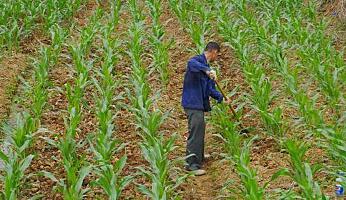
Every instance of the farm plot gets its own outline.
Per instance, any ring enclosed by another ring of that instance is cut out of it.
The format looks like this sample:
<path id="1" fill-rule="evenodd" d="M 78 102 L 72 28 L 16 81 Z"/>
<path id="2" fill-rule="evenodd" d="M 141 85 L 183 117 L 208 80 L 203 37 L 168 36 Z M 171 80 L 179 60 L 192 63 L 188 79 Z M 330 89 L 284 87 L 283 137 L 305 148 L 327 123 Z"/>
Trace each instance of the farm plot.
<path id="1" fill-rule="evenodd" d="M 29 72 L 32 76 L 25 77 L 17 91 L 15 107 L 3 128 L 3 137 L 0 154 L 1 164 L 1 199 L 156 199 L 327 199 L 334 196 L 334 182 L 338 171 L 346 171 L 345 82 L 345 59 L 343 53 L 333 46 L 333 42 L 326 33 L 328 25 L 326 19 L 319 15 L 317 2 L 261 0 L 250 1 L 242 0 L 201 1 L 193 0 L 135 0 L 89 1 L 67 0 L 63 1 L 47 0 L 40 3 L 22 0 L 13 0 L 0 6 L 4 12 L 1 20 L 0 47 L 3 51 L 2 60 L 22 50 L 26 39 L 39 32 L 46 38 L 47 42 L 35 45 L 38 53 L 34 57 Z M 219 75 L 222 86 L 233 101 L 231 105 L 213 103 L 213 110 L 207 117 L 206 151 L 212 155 L 205 165 L 207 175 L 196 177 L 184 171 L 185 139 L 187 128 L 186 117 L 180 105 L 182 86 L 186 63 L 193 55 L 202 53 L 207 42 L 212 40 L 219 42 L 222 46 L 220 59 L 211 65 Z M 235 120 L 228 106 L 232 106 L 243 126 L 252 127 L 247 135 L 240 134 L 240 123 Z"/>

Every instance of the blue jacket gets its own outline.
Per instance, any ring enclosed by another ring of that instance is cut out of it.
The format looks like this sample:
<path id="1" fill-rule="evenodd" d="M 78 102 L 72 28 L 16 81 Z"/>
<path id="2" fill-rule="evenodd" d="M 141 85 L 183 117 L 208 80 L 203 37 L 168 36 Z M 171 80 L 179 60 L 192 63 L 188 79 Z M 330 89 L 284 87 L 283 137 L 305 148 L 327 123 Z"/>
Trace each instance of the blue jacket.
<path id="1" fill-rule="evenodd" d="M 202 110 L 206 112 L 211 110 L 209 99 L 209 97 L 216 99 L 219 103 L 222 102 L 223 98 L 222 94 L 216 90 L 215 86 L 215 82 L 207 76 L 206 71 L 210 70 L 207 60 L 204 54 L 202 54 L 194 57 L 189 60 L 187 64 L 187 67 L 184 79 L 183 87 L 182 100 L 182 106 L 187 109 L 191 109 Z"/>

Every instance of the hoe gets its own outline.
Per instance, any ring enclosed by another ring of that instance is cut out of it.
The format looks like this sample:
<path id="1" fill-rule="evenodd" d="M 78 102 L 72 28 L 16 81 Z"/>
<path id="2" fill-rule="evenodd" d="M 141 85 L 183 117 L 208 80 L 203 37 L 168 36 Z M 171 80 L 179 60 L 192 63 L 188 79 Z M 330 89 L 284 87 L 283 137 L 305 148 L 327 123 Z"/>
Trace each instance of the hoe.
<path id="1" fill-rule="evenodd" d="M 233 108 L 232 105 L 229 105 L 229 107 L 233 115 L 233 116 L 239 124 L 240 129 L 241 127 L 240 133 L 242 134 L 246 134 L 250 132 L 248 128 L 244 128 L 240 120 L 240 119 Z M 225 93 L 222 89 L 219 83 L 217 83 L 219 82 L 215 80 L 215 82 L 218 88 L 224 97 L 226 101 L 227 99 L 228 101 L 228 99 Z"/>

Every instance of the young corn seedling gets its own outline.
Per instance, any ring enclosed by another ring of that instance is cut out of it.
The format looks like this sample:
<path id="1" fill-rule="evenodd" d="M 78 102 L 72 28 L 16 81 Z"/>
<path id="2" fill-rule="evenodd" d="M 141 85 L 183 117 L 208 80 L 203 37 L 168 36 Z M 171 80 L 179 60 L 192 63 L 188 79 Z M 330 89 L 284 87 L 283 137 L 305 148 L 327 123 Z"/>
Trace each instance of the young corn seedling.
<path id="1" fill-rule="evenodd" d="M 346 129 L 344 128 L 340 130 L 336 129 L 328 128 L 327 128 L 320 130 L 320 131 L 323 137 L 321 138 L 322 144 L 321 146 L 325 149 L 326 149 L 329 154 L 330 155 L 334 162 L 333 164 L 328 171 L 330 171 L 330 174 L 334 174 L 336 178 L 337 178 L 341 179 L 341 183 L 345 188 L 346 184 L 346 178 L 343 174 L 336 173 L 337 171 L 341 172 L 345 172 L 346 170 L 346 142 L 345 144 L 346 136 Z"/>
<path id="2" fill-rule="evenodd" d="M 37 129 L 39 126 L 39 120 L 41 116 L 43 109 L 47 101 L 48 95 L 47 88 L 48 90 L 49 79 L 48 74 L 50 67 L 54 66 L 57 62 L 62 46 L 62 44 L 67 36 L 67 32 L 57 26 L 54 26 L 51 31 L 52 44 L 48 47 L 43 47 L 41 50 L 41 56 L 39 60 L 34 63 L 35 70 L 34 79 L 34 86 L 31 87 L 29 91 L 32 98 L 31 110 Z"/>
<path id="3" fill-rule="evenodd" d="M 213 111 L 211 120 L 213 124 L 221 133 L 216 135 L 224 141 L 227 154 L 226 159 L 230 161 L 234 166 L 236 170 L 239 175 L 242 185 L 239 187 L 235 188 L 231 186 L 232 182 L 226 183 L 224 188 L 230 193 L 227 199 L 242 199 L 255 200 L 264 199 L 264 190 L 267 184 L 263 187 L 259 186 L 257 179 L 257 175 L 255 170 L 251 168 L 250 163 L 250 147 L 252 143 L 257 137 L 255 137 L 248 141 L 244 142 L 243 147 L 242 147 L 242 141 L 241 136 L 237 130 L 237 124 L 232 121 L 227 113 L 229 108 L 228 109 L 228 105 L 222 104 L 216 106 Z"/>
<path id="4" fill-rule="evenodd" d="M 30 146 L 32 142 L 33 132 L 35 131 L 35 127 L 33 118 L 28 114 L 24 112 L 16 116 L 16 123 L 14 128 L 7 126 L 4 127 L 5 138 L 5 142 L 3 143 L 2 150 L 0 150 L 1 171 L 0 179 L 2 183 L 2 190 L 0 194 L 1 199 L 10 200 L 14 200 L 18 198 L 20 194 L 21 184 L 25 176 L 25 171 L 30 165 L 34 155 L 30 154 L 28 156 L 27 150 Z"/>
<path id="5" fill-rule="evenodd" d="M 58 24 L 64 20 L 70 19 L 73 15 L 80 7 L 86 1 L 82 0 L 47 0 L 43 3 L 39 1 L 17 0 L 11 0 L 2 2 L 1 1 L 0 14 L 1 12 L 0 27 L 0 48 L 7 48 L 8 52 L 18 49 L 21 39 L 25 38 L 31 34 L 38 26 L 37 21 L 39 19 L 43 19 L 44 23 L 43 25 L 45 30 L 48 32 L 51 28 L 53 26 Z"/>
<path id="6" fill-rule="evenodd" d="M 305 91 L 299 88 L 298 82 L 297 71 L 291 72 L 288 66 L 288 59 L 284 56 L 280 46 L 274 43 L 273 45 L 267 44 L 269 56 L 272 61 L 278 68 L 279 72 L 284 79 L 285 85 L 290 95 L 294 98 L 295 104 L 298 108 L 306 124 L 313 130 L 321 126 L 323 126 L 324 122 L 320 111 L 315 108 L 315 100 L 308 97 Z"/>
<path id="7" fill-rule="evenodd" d="M 247 98 L 252 102 L 254 108 L 258 111 L 267 130 L 270 134 L 278 137 L 282 137 L 284 133 L 284 123 L 281 118 L 282 114 L 281 108 L 274 108 L 272 114 L 269 110 L 269 105 L 274 97 L 273 96 L 271 90 L 271 84 L 269 80 L 264 72 L 263 67 L 257 65 L 252 62 L 250 52 L 251 47 L 246 43 L 250 42 L 248 38 L 248 32 L 240 30 L 240 25 L 235 22 L 230 21 L 229 13 L 230 7 L 226 4 L 222 4 L 219 8 L 219 15 L 218 22 L 219 32 L 223 37 L 235 51 L 243 69 L 246 80 L 249 85 L 250 85 L 252 92 Z"/>
<path id="8" fill-rule="evenodd" d="M 82 31 L 81 36 L 81 43 L 78 45 L 74 45 L 70 46 L 70 49 L 77 77 L 74 80 L 74 84 L 66 84 L 66 93 L 68 102 L 68 106 L 67 110 L 69 114 L 68 118 L 65 119 L 66 130 L 64 136 L 57 141 L 46 139 L 48 143 L 54 146 L 60 150 L 62 158 L 62 163 L 66 173 L 66 179 L 58 179 L 50 172 L 43 171 L 42 174 L 57 183 L 57 190 L 63 195 L 64 199 L 70 199 L 72 200 L 83 199 L 85 195 L 89 190 L 89 188 L 83 188 L 82 185 L 85 178 L 92 171 L 92 166 L 86 163 L 84 155 L 77 154 L 77 150 L 84 146 L 83 141 L 76 141 L 75 138 L 77 134 L 79 124 L 82 118 L 83 106 L 83 100 L 85 88 L 89 83 L 89 72 L 92 65 L 92 61 L 88 62 L 85 58 L 89 52 L 96 31 L 98 27 L 98 20 L 103 10 L 98 9 L 91 17 L 90 22 Z"/>
<path id="9" fill-rule="evenodd" d="M 109 18 L 110 16 L 109 24 L 110 24 L 112 28 L 110 28 L 110 30 L 115 31 L 117 25 L 118 25 L 120 17 L 120 12 L 122 7 L 121 0 L 113 0 L 111 1 L 110 2 L 111 12 Z"/>
<path id="10" fill-rule="evenodd" d="M 62 49 L 63 44 L 66 39 L 68 35 L 69 31 L 57 25 L 55 25 L 51 27 L 50 31 L 52 43 L 51 44 L 49 47 L 50 59 L 51 59 L 50 64 L 50 65 L 54 66 L 57 62 Z"/>
<path id="11" fill-rule="evenodd" d="M 131 14 L 131 15 L 133 19 L 133 23 L 143 23 L 143 21 L 145 18 L 141 9 L 138 5 L 138 1 L 136 0 L 129 0 L 129 7 Z"/>
<path id="12" fill-rule="evenodd" d="M 31 34 L 32 30 L 34 29 L 36 25 L 35 21 L 40 14 L 41 9 L 41 3 L 36 1 L 14 0 L 9 1 L 1 1 L 0 12 L 1 13 L 0 20 L 0 35 L 1 47 L 5 47 L 10 52 L 19 48 L 20 40 L 26 37 Z"/>
<path id="13" fill-rule="evenodd" d="M 238 197 L 242 199 L 251 200 L 258 200 L 265 199 L 265 188 L 268 184 L 267 182 L 263 187 L 259 185 L 258 181 L 257 180 L 257 174 L 255 169 L 251 168 L 250 163 L 250 148 L 254 140 L 258 138 L 256 136 L 249 140 L 250 141 L 245 141 L 242 148 L 241 149 L 239 157 L 236 161 L 235 166 L 238 173 L 239 174 L 242 185 L 240 188 L 240 192 Z"/>
<path id="14" fill-rule="evenodd" d="M 212 114 L 211 121 L 211 122 L 215 128 L 216 127 L 219 132 L 220 130 L 220 134 L 215 135 L 220 138 L 226 143 L 225 147 L 227 152 L 230 156 L 231 157 L 238 155 L 240 155 L 241 137 L 238 132 L 237 129 L 237 125 L 239 125 L 231 120 L 229 115 L 225 114 L 229 112 L 229 110 L 228 106 L 224 104 L 219 104 L 221 105 L 214 106 L 214 110 Z"/>
<path id="15" fill-rule="evenodd" d="M 340 118 L 340 102 L 343 101 L 340 88 L 343 83 L 340 82 L 341 71 L 343 70 L 342 58 L 340 61 L 338 54 L 331 45 L 331 40 L 325 36 L 325 32 L 327 25 L 326 21 L 322 19 L 316 21 L 316 12 L 315 3 L 309 2 L 307 6 L 301 1 L 293 2 L 288 1 L 286 7 L 287 9 L 284 13 L 287 23 L 284 25 L 278 26 L 279 29 L 284 29 L 283 40 L 287 40 L 288 44 L 292 46 L 292 48 L 296 49 L 298 55 L 300 59 L 300 64 L 298 64 L 309 73 L 314 75 L 313 78 L 318 81 L 318 85 L 321 90 L 326 96 L 327 103 L 332 110 L 336 113 L 335 122 L 339 116 Z M 274 13 L 267 9 L 268 16 L 266 20 L 271 20 L 270 14 Z M 275 4 L 275 2 L 271 2 L 270 4 L 280 6 L 279 4 Z M 306 16 L 309 16 L 310 20 L 306 18 Z M 300 9 L 296 9 L 297 5 Z"/>
<path id="16" fill-rule="evenodd" d="M 168 66 L 169 62 L 169 56 L 168 51 L 172 43 L 168 43 L 164 41 L 164 36 L 165 32 L 163 27 L 161 23 L 160 22 L 160 17 L 162 14 L 161 3 L 162 5 L 162 0 L 147 0 L 146 3 L 150 11 L 150 13 L 152 21 L 152 34 L 149 38 L 150 43 L 153 48 L 152 57 L 153 55 L 153 60 L 152 67 L 155 67 L 158 72 L 160 73 L 161 80 L 165 86 L 166 85 L 168 84 L 169 78 Z"/>
<path id="17" fill-rule="evenodd" d="M 59 7 L 65 5 L 65 3 L 69 3 L 71 2 L 63 1 L 59 2 L 58 0 L 47 0 L 45 7 L 46 8 L 44 8 L 47 15 L 47 16 L 45 19 L 45 30 L 47 31 L 54 25 L 58 23 L 62 20 L 64 11 L 64 7 Z"/>
<path id="18" fill-rule="evenodd" d="M 140 117 L 137 113 L 137 118 L 142 120 L 136 122 L 139 134 L 143 139 L 140 145 L 143 156 L 150 166 L 145 167 L 138 167 L 141 175 L 151 182 L 151 189 L 144 185 L 138 185 L 138 189 L 145 195 L 151 199 L 174 199 L 178 198 L 179 194 L 175 192 L 176 188 L 185 180 L 188 175 L 181 176 L 178 169 L 174 169 L 174 162 L 177 162 L 169 159 L 168 155 L 177 148 L 174 144 L 177 137 L 176 133 L 168 137 L 170 138 L 165 138 L 165 135 L 158 130 L 167 117 L 167 114 L 162 114 L 159 110 L 151 111 L 143 107 L 138 110 L 142 112 Z M 172 179 L 169 174 L 174 173 L 178 173 L 176 178 Z"/>
<path id="19" fill-rule="evenodd" d="M 32 113 L 36 120 L 40 120 L 42 112 L 45 105 L 47 101 L 48 95 L 47 88 L 48 78 L 48 74 L 51 57 L 50 55 L 51 55 L 48 48 L 42 48 L 41 51 L 42 56 L 40 60 L 35 64 L 34 63 L 35 71 L 35 84 L 30 92 L 32 95 L 33 102 L 32 103 Z"/>
<path id="20" fill-rule="evenodd" d="M 107 30 L 104 30 L 103 47 L 104 50 L 103 63 L 97 73 L 100 78 L 99 82 L 95 77 L 94 82 L 99 94 L 97 98 L 97 107 L 96 111 L 99 123 L 99 128 L 94 140 L 95 145 L 91 140 L 90 145 L 98 165 L 96 166 L 95 170 L 97 177 L 96 184 L 102 188 L 110 200 L 115 200 L 120 198 L 122 190 L 129 184 L 132 179 L 132 176 L 121 177 L 120 174 L 125 166 L 127 157 L 123 156 L 113 164 L 112 163 L 113 156 L 124 146 L 117 140 L 113 138 L 114 126 L 113 122 L 115 117 L 112 111 L 112 102 L 118 100 L 121 96 L 115 96 L 115 91 L 116 87 L 119 83 L 114 76 L 114 66 L 116 63 L 116 56 L 113 50 L 117 48 L 117 40 L 112 40 L 109 36 Z"/>
<path id="21" fill-rule="evenodd" d="M 170 177 L 170 172 L 172 172 L 173 167 L 173 163 L 168 157 L 169 154 L 173 152 L 176 148 L 174 145 L 177 135 L 170 136 L 168 140 L 164 139 L 164 134 L 159 134 L 149 140 L 151 142 L 143 142 L 140 144 L 142 152 L 144 157 L 149 163 L 151 167 L 139 167 L 141 174 L 149 180 L 150 180 L 152 184 L 150 189 L 143 185 L 138 185 L 139 190 L 145 195 L 151 199 L 179 199 L 179 194 L 175 191 L 177 187 L 183 183 L 187 176 L 180 176 L 174 180 Z"/>
<path id="22" fill-rule="evenodd" d="M 92 79 L 98 91 L 98 95 L 94 98 L 96 98 L 97 107 L 96 111 L 99 122 L 99 132 L 96 138 L 96 144 L 93 148 L 97 153 L 97 160 L 107 163 L 110 162 L 115 150 L 116 150 L 117 141 L 113 140 L 113 136 L 114 126 L 113 121 L 115 116 L 112 111 L 112 102 L 119 100 L 121 97 L 120 95 L 116 96 L 115 95 L 116 86 L 120 83 L 113 74 L 114 72 L 114 66 L 116 63 L 116 58 L 113 49 L 117 48 L 116 47 L 116 40 L 112 41 L 104 38 L 103 41 L 103 47 L 104 51 L 103 62 L 100 69 L 96 70 L 100 80 L 96 78 Z"/>
<path id="23" fill-rule="evenodd" d="M 46 0 L 45 4 L 42 4 L 42 14 L 45 20 L 45 22 L 44 26 L 47 32 L 51 27 L 64 21 L 71 22 L 69 21 L 82 5 L 86 3 L 86 1 L 84 0 Z"/>
<path id="24" fill-rule="evenodd" d="M 81 33 L 81 40 L 80 45 L 81 53 L 84 55 L 88 55 L 90 52 L 91 45 L 95 37 L 96 33 L 100 30 L 101 22 L 100 22 L 104 12 L 102 8 L 98 7 L 92 16 L 91 16 L 89 24 L 84 28 L 83 29 Z"/>
<path id="25" fill-rule="evenodd" d="M 27 155 L 27 149 L 31 146 L 33 134 L 38 130 L 40 125 L 39 123 L 43 109 L 47 100 L 48 73 L 49 67 L 53 66 L 56 62 L 57 56 L 53 55 L 54 53 L 58 54 L 57 49 L 59 50 L 65 34 L 62 36 L 54 33 L 60 31 L 61 34 L 61 29 L 55 28 L 57 29 L 52 30 L 52 46 L 41 48 L 41 57 L 34 65 L 35 69 L 34 76 L 34 85 L 29 88 L 30 94 L 32 94 L 32 103 L 30 109 L 32 115 L 27 114 L 25 112 L 17 116 L 16 128 L 10 128 L 9 126 L 5 129 L 7 134 L 6 145 L 4 145 L 4 152 L 0 152 L 6 173 L 2 178 L 4 182 L 4 191 L 2 195 L 3 199 L 16 199 L 18 196 L 19 185 L 23 178 L 24 172 L 29 166 L 34 156 L 32 155 Z"/>
<path id="26" fill-rule="evenodd" d="M 69 117 L 65 120 L 66 131 L 64 137 L 59 139 L 58 141 L 47 139 L 47 142 L 56 147 L 60 150 L 62 157 L 62 161 L 66 174 L 66 180 L 62 179 L 58 180 L 52 173 L 44 171 L 43 174 L 57 183 L 57 190 L 62 193 L 64 199 L 83 199 L 85 194 L 88 190 L 88 188 L 84 189 L 82 187 L 83 179 L 91 172 L 92 166 L 85 164 L 84 157 L 77 154 L 77 150 L 84 145 L 82 142 L 77 142 L 75 138 L 82 115 L 82 100 L 84 92 L 84 89 L 88 83 L 88 74 L 90 67 L 88 67 L 81 49 L 75 46 L 71 46 L 74 63 L 76 68 L 77 74 L 74 87 L 69 84 L 66 85 L 68 103 L 68 109 Z"/>
<path id="27" fill-rule="evenodd" d="M 326 149 L 327 149 L 329 153 L 332 157 L 334 159 L 335 163 L 337 166 L 336 168 L 341 171 L 345 171 L 346 169 L 346 142 L 345 144 L 346 134 L 345 129 L 341 130 L 334 129 L 330 128 L 324 128 L 326 129 L 321 129 L 320 131 L 323 137 L 322 140 L 322 146 Z"/>
<path id="28" fill-rule="evenodd" d="M 333 69 L 331 67 L 332 65 L 328 63 L 328 59 L 322 58 L 322 52 L 326 52 L 327 56 L 330 50 L 324 51 L 324 49 L 330 49 L 330 45 L 328 45 L 328 41 L 324 38 L 324 32 L 317 30 L 311 32 L 308 27 L 304 24 L 303 20 L 305 17 L 300 13 L 293 14 L 296 7 L 291 4 L 288 7 L 287 13 L 288 17 L 284 18 L 292 22 L 288 24 L 291 28 L 287 29 L 286 26 L 278 24 L 274 26 L 280 31 L 283 30 L 284 34 L 279 36 L 281 36 L 293 46 L 298 46 L 298 54 L 301 60 L 301 65 L 310 73 L 312 73 L 319 83 L 319 86 L 326 95 L 328 99 L 328 103 L 333 110 L 338 111 L 338 104 L 340 100 L 340 89 L 338 83 L 338 72 L 341 70 L 337 68 Z M 266 20 L 272 21 L 278 17 L 273 16 L 273 11 L 269 8 L 277 8 L 281 6 L 280 3 L 272 2 L 266 5 Z M 265 4 L 263 1 L 261 4 Z M 301 5 L 301 2 L 297 5 Z"/>
<path id="29" fill-rule="evenodd" d="M 142 138 L 140 145 L 144 159 L 150 164 L 146 167 L 137 167 L 141 175 L 151 182 L 151 189 L 143 185 L 138 185 L 139 190 L 150 199 L 171 199 L 176 197 L 177 195 L 174 191 L 182 182 L 186 176 L 178 177 L 175 182 L 170 179 L 170 173 L 173 169 L 173 163 L 169 160 L 168 155 L 175 149 L 174 144 L 177 135 L 172 135 L 167 140 L 159 130 L 161 125 L 167 117 L 167 114 L 163 114 L 158 110 L 153 107 L 156 96 L 151 97 L 151 90 L 148 81 L 148 71 L 143 67 L 141 57 L 143 49 L 142 44 L 143 39 L 142 35 L 143 26 L 143 22 L 137 20 L 142 18 L 138 8 L 135 1 L 130 4 L 132 12 L 133 21 L 129 33 L 131 39 L 128 44 L 129 48 L 128 54 L 132 60 L 132 73 L 130 78 L 130 82 L 132 86 L 132 91 L 128 90 L 128 95 L 132 105 L 127 108 L 135 115 L 136 130 Z"/>
<path id="30" fill-rule="evenodd" d="M 162 0 L 145 0 L 146 4 L 150 11 L 150 14 L 152 22 L 152 35 L 160 41 L 164 34 L 164 30 L 162 25 L 160 21 L 160 17 L 162 14 L 162 10 L 161 8 L 162 4 Z"/>
<path id="31" fill-rule="evenodd" d="M 3 172 L 0 178 L 3 188 L 0 194 L 1 199 L 8 200 L 14 200 L 18 198 L 20 194 L 20 191 L 23 179 L 25 179 L 25 172 L 31 163 L 32 160 L 34 156 L 32 154 L 24 156 L 21 156 L 15 152 L 14 153 L 12 149 L 9 149 L 8 152 L 4 153 L 5 152 L 0 151 L 0 156 L 2 164 L 2 170 Z"/>
<path id="32" fill-rule="evenodd" d="M 210 26 L 210 21 L 209 21 L 212 15 L 210 8 L 205 8 L 207 7 L 203 4 L 199 3 L 194 3 L 196 4 L 192 4 L 195 6 L 194 11 L 190 13 L 189 18 L 190 22 L 188 25 L 187 30 L 194 43 L 196 46 L 196 53 L 200 54 L 204 52 L 204 49 L 206 45 L 205 38 L 208 34 L 209 34 L 211 25 Z M 200 21 L 196 23 L 193 16 L 197 16 L 195 15 L 199 16 Z"/>
<path id="33" fill-rule="evenodd" d="M 212 15 L 211 8 L 207 8 L 205 4 L 197 2 L 194 0 L 183 1 L 175 0 L 170 0 L 170 6 L 177 16 L 180 22 L 184 28 L 189 34 L 192 40 L 196 47 L 194 51 L 199 54 L 203 53 L 206 44 L 205 40 L 205 36 L 209 34 L 211 25 L 210 24 L 210 19 Z M 198 16 L 197 22 L 195 16 Z"/>
<path id="34" fill-rule="evenodd" d="M 315 165 L 310 165 L 308 161 L 304 158 L 306 153 L 309 148 L 304 142 L 299 142 L 293 139 L 289 139 L 283 142 L 286 149 L 290 156 L 290 168 L 285 168 L 278 171 L 273 177 L 284 176 L 288 176 L 294 180 L 298 184 L 299 190 L 296 196 L 300 196 L 300 198 L 313 200 L 318 199 L 323 200 L 328 198 L 323 194 L 317 181 L 315 181 L 313 177 L 316 173 L 322 169 L 322 166 L 317 164 Z M 293 191 L 288 191 L 291 192 Z"/>
<path id="35" fill-rule="evenodd" d="M 192 7 L 189 7 L 188 1 L 174 0 L 169 0 L 169 3 L 170 7 L 173 11 L 177 17 L 180 23 L 183 27 L 187 27 L 189 23 L 189 12 L 191 8 Z"/>
<path id="36" fill-rule="evenodd" d="M 324 63 L 324 58 L 322 58 L 318 51 L 319 47 L 317 49 L 313 48 L 305 48 L 300 50 L 298 54 L 301 58 L 302 62 L 302 66 L 307 68 L 309 72 L 313 73 L 315 78 L 319 81 L 319 86 L 326 95 L 328 99 L 328 103 L 335 111 L 339 111 L 339 102 L 341 97 L 341 93 L 339 85 L 338 76 L 340 69 L 336 68 L 332 71 L 328 68 L 329 63 Z"/>
<path id="37" fill-rule="evenodd" d="M 305 123 L 309 126 L 312 131 L 324 124 L 321 114 L 321 111 L 316 110 L 314 101 L 309 98 L 303 90 L 299 88 L 297 77 L 297 71 L 292 71 L 289 67 L 288 59 L 284 54 L 282 48 L 285 46 L 279 42 L 277 37 L 270 37 L 270 35 L 265 29 L 261 28 L 254 18 L 252 14 L 246 9 L 245 2 L 241 1 L 243 2 L 238 2 L 237 7 L 238 11 L 242 16 L 245 23 L 252 29 L 253 37 L 258 38 L 257 41 L 258 45 L 262 48 L 261 52 L 269 58 L 270 62 L 274 64 L 275 68 L 282 77 L 284 79 L 284 83 L 289 93 L 294 99 L 294 104 L 299 110 Z"/>

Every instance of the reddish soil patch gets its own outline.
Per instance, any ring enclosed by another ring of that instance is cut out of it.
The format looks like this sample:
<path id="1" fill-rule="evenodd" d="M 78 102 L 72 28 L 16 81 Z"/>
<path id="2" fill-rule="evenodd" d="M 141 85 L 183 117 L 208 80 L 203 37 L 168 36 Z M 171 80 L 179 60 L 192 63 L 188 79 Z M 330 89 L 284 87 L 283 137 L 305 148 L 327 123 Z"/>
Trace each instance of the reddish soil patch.
<path id="1" fill-rule="evenodd" d="M 27 66 L 27 55 L 19 53 L 17 54 L 3 59 L 0 64 L 0 122 L 6 118 L 8 114 L 11 103 L 12 98 L 16 90 L 18 83 L 18 76 Z"/>

